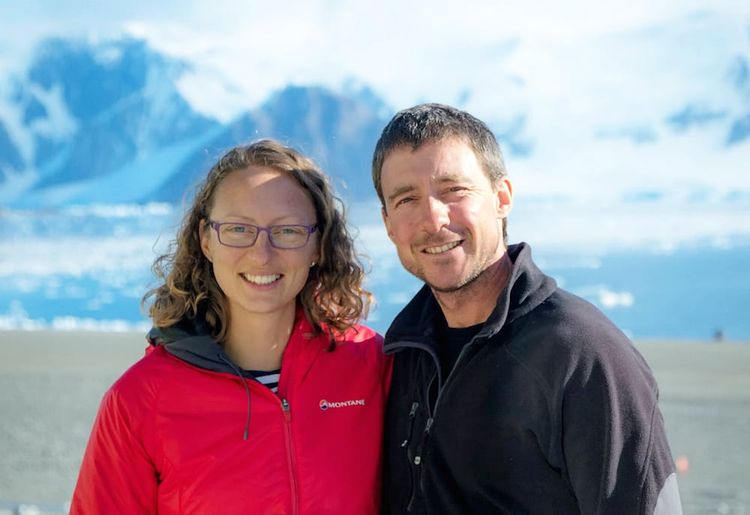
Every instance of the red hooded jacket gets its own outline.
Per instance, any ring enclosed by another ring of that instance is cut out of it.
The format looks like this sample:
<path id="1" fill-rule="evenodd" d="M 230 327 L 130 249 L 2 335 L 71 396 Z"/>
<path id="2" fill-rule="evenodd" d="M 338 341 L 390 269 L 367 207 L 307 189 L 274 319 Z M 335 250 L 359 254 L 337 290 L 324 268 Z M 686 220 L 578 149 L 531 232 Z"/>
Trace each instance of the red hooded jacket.
<path id="1" fill-rule="evenodd" d="M 311 336 L 312 326 L 300 312 L 283 356 L 278 395 L 237 368 L 214 340 L 206 336 L 192 336 L 151 348 L 145 357 L 131 367 L 105 394 L 88 443 L 71 506 L 71 514 L 157 513 L 164 514 L 262 513 L 279 514 L 376 514 L 379 510 L 382 434 L 384 407 L 391 370 L 391 361 L 382 354 L 382 337 L 362 325 L 340 340 L 330 353 L 327 335 Z"/>

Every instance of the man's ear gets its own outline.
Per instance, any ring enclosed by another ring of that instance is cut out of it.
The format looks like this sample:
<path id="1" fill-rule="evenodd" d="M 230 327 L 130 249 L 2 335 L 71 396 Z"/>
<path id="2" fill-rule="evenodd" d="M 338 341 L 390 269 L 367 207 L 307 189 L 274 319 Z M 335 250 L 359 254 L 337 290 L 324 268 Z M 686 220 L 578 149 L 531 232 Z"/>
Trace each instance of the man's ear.
<path id="1" fill-rule="evenodd" d="M 383 205 L 381 208 L 381 216 L 383 220 L 388 236 L 391 241 L 393 241 L 393 236 L 391 228 L 390 220 L 386 211 L 386 209 Z"/>
<path id="2" fill-rule="evenodd" d="M 508 177 L 504 177 L 500 179 L 496 189 L 496 199 L 497 201 L 496 208 L 499 219 L 506 218 L 510 213 L 512 209 L 513 199 L 513 188 L 512 183 Z"/>
<path id="3" fill-rule="evenodd" d="M 199 237 L 201 245 L 201 249 L 204 255 L 208 260 L 208 261 L 213 262 L 212 257 L 210 246 L 209 244 L 210 240 L 210 229 L 205 220 L 202 220 L 199 225 L 198 232 L 199 230 Z"/>

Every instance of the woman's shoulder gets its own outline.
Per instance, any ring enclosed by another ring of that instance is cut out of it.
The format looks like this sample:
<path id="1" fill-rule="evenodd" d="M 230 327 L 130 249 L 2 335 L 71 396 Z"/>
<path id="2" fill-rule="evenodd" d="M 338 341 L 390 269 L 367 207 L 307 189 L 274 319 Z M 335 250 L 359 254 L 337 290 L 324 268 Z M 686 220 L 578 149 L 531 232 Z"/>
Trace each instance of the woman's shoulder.
<path id="1" fill-rule="evenodd" d="M 151 346 L 146 349 L 146 354 L 127 369 L 110 387 L 108 394 L 123 398 L 151 397 L 155 394 L 160 382 L 167 378 L 172 377 L 174 373 L 173 369 L 178 366 L 178 362 L 169 356 L 162 346 Z"/>
<path id="2" fill-rule="evenodd" d="M 386 387 L 385 394 L 387 394 L 387 387 L 390 383 L 393 363 L 393 356 L 383 353 L 383 336 L 368 326 L 357 324 L 344 333 L 337 343 L 337 350 L 331 354 L 346 355 L 347 361 L 356 363 L 355 369 L 361 372 L 367 369 L 373 372 Z"/>
<path id="3" fill-rule="evenodd" d="M 353 345 L 364 348 L 376 348 L 382 351 L 383 337 L 370 327 L 360 324 L 356 324 L 351 327 L 342 333 L 337 334 L 336 338 L 336 342 L 338 346 L 353 344 Z"/>
<path id="4" fill-rule="evenodd" d="M 357 324 L 336 337 L 336 352 L 356 356 L 359 358 L 365 358 L 374 362 L 384 362 L 389 359 L 383 352 L 383 337 L 373 329 L 365 325 Z"/>

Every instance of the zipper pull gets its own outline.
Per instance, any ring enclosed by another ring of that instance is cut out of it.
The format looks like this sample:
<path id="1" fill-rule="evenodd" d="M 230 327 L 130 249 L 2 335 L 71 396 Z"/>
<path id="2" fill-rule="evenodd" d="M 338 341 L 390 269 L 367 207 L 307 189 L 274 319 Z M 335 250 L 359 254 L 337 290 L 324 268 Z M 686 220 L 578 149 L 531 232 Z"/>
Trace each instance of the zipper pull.
<path id="1" fill-rule="evenodd" d="M 419 404 L 420 403 L 416 401 L 412 403 L 409 414 L 410 424 L 409 434 L 406 439 L 402 442 L 401 447 L 404 448 L 408 446 L 409 440 L 411 437 L 414 420 Z"/>
<path id="2" fill-rule="evenodd" d="M 426 425 L 424 431 L 428 436 L 434 419 L 431 417 L 430 416 L 427 420 Z"/>
<path id="3" fill-rule="evenodd" d="M 288 412 L 289 412 L 290 406 L 289 408 L 289 404 L 286 398 L 282 398 L 281 401 L 281 403 L 283 411 Z"/>

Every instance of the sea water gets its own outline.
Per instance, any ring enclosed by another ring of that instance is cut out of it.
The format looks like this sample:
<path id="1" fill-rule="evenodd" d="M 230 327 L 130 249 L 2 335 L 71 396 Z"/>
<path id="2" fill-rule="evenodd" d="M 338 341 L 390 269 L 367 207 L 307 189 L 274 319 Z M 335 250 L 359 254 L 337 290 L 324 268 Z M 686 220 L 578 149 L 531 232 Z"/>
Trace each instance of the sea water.
<path id="1" fill-rule="evenodd" d="M 150 267 L 156 257 L 167 251 L 179 221 L 179 211 L 166 204 L 142 206 L 87 206 L 51 212 L 0 212 L 0 328 L 102 329 L 107 330 L 147 329 L 148 323 L 141 307 L 141 298 L 156 283 Z M 589 251 L 544 246 L 544 242 L 532 242 L 534 257 L 541 269 L 555 278 L 560 286 L 596 304 L 632 338 L 715 339 L 750 341 L 750 318 L 746 314 L 750 301 L 750 243 L 701 246 L 697 243 L 669 249 L 637 248 Z M 378 220 L 377 227 L 364 226 L 356 230 L 361 248 L 369 251 L 367 286 L 377 299 L 367 323 L 382 332 L 422 283 L 404 271 Z"/>

